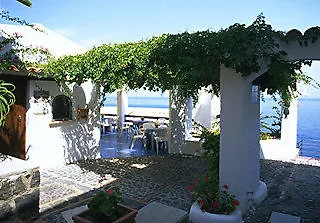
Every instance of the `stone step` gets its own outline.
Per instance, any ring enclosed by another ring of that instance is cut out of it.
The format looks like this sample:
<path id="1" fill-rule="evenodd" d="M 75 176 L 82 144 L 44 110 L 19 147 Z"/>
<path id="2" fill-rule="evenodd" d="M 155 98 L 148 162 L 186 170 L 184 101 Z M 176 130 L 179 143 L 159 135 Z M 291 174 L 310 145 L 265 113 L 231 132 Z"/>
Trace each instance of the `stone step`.
<path id="1" fill-rule="evenodd" d="M 277 212 L 272 212 L 269 222 L 272 223 L 300 223 L 300 217 L 295 216 L 281 213 Z"/>
<path id="2" fill-rule="evenodd" d="M 158 202 L 152 202 L 139 210 L 135 220 L 136 220 L 136 223 L 187 223 L 188 221 L 188 213 L 185 211 L 174 207 L 168 206 Z"/>

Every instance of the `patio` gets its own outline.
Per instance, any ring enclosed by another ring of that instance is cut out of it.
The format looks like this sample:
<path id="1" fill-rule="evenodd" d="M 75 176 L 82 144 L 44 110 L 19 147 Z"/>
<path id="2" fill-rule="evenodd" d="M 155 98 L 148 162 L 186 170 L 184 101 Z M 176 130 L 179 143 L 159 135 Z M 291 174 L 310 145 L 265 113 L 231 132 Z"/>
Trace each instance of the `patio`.
<path id="1" fill-rule="evenodd" d="M 101 184 L 97 181 L 102 177 L 106 178 L 103 184 L 119 185 L 124 197 L 123 203 L 138 209 L 153 201 L 157 201 L 175 207 L 188 211 L 192 203 L 188 191 L 189 185 L 193 183 L 194 178 L 205 172 L 207 167 L 207 160 L 192 156 L 171 155 L 166 156 L 114 159 L 101 159 L 81 162 L 57 168 L 41 170 L 40 205 L 42 222 L 66 222 L 63 217 L 62 212 L 87 202 Z M 303 222 L 317 222 L 320 215 L 320 210 L 318 206 L 320 202 L 320 195 L 317 190 L 320 186 L 320 167 L 303 165 L 267 160 L 261 160 L 261 178 L 268 184 L 268 196 L 261 204 L 257 206 L 255 211 L 248 211 L 243 218 L 244 222 L 267 222 L 273 210 L 274 211 L 300 216 Z M 313 162 L 318 166 L 320 162 L 299 159 L 295 162 Z"/>
<path id="2" fill-rule="evenodd" d="M 305 33 L 305 40 L 317 45 L 300 51 L 301 45 L 294 41 L 292 45 L 282 42 L 279 53 L 275 48 L 274 37 L 275 32 L 267 27 L 261 14 L 253 25 L 246 29 L 243 36 L 237 34 L 238 25 L 231 29 L 209 34 L 210 39 L 203 39 L 203 33 L 174 35 L 164 38 L 162 43 L 154 46 L 154 42 L 142 42 L 138 45 L 117 45 L 111 48 L 100 49 L 111 53 L 119 47 L 119 52 L 131 52 L 137 59 L 137 63 L 128 63 L 121 67 L 116 60 L 106 64 L 118 64 L 110 74 L 126 74 L 128 67 L 133 74 L 139 73 L 154 74 L 163 66 L 156 78 L 160 87 L 165 86 L 164 90 L 172 90 L 177 86 L 186 86 L 184 93 L 187 104 L 179 97 L 170 101 L 171 136 L 170 147 L 172 153 L 181 154 L 185 143 L 192 114 L 187 108 L 191 101 L 188 97 L 197 94 L 199 89 L 211 83 L 214 92 L 221 96 L 221 124 L 219 180 L 220 186 L 227 183 L 240 201 L 240 208 L 248 213 L 243 219 L 248 222 L 267 222 L 272 210 L 301 216 L 304 221 L 316 221 L 319 215 L 317 207 L 319 201 L 317 191 L 319 182 L 317 181 L 319 169 L 286 163 L 259 160 L 259 86 L 275 92 L 280 90 L 291 95 L 290 86 L 296 86 L 296 78 L 274 89 L 272 84 L 277 82 L 276 78 L 270 83 L 263 81 L 263 75 L 284 61 L 294 61 L 308 59 L 318 59 L 319 42 L 315 43 L 310 38 L 310 32 Z M 60 147 L 60 158 L 67 158 L 76 163 L 51 169 L 41 169 L 40 204 L 42 220 L 50 222 L 63 222 L 61 213 L 65 210 L 86 202 L 95 192 L 97 188 L 106 184 L 117 184 L 122 190 L 125 198 L 124 203 L 138 209 L 151 201 L 159 201 L 188 211 L 191 204 L 188 189 L 194 178 L 206 170 L 207 164 L 205 160 L 197 157 L 175 155 L 135 158 L 145 152 L 134 149 L 129 150 L 127 144 L 113 145 L 109 139 L 102 142 L 102 157 L 122 157 L 114 159 L 102 159 L 76 162 L 76 160 L 93 159 L 99 152 L 98 139 L 99 134 L 90 134 L 99 131 L 94 123 L 97 102 L 94 97 L 90 97 L 90 101 L 83 100 L 81 104 L 84 110 L 90 104 L 91 116 L 87 123 L 79 119 L 74 126 L 69 124 L 62 128 L 50 129 L 58 132 L 69 147 Z M 190 52 L 179 46 L 181 38 L 189 46 L 191 36 L 196 42 L 218 43 L 220 51 L 210 47 L 211 63 L 197 63 L 208 57 L 208 51 L 201 48 L 196 44 L 189 48 Z M 176 73 L 175 79 L 168 84 L 167 74 L 180 68 L 181 64 L 173 62 L 172 67 L 167 66 L 176 54 L 186 55 L 182 63 L 185 69 Z M 75 82 L 80 83 L 92 75 L 91 67 L 79 75 L 78 70 L 67 70 L 75 75 Z M 90 50 L 77 61 L 94 61 L 101 61 L 100 53 L 92 52 L 98 57 L 91 57 Z M 130 79 L 148 80 L 148 76 L 133 75 L 129 80 L 132 89 L 140 87 L 140 81 L 134 82 Z M 57 70 L 50 70 L 53 76 L 60 75 L 65 62 L 69 65 L 70 59 L 66 57 L 61 66 L 53 66 Z M 110 82 L 116 86 L 118 78 L 114 80 L 104 74 L 95 78 L 101 82 Z M 251 30 L 267 31 L 267 38 L 272 44 L 262 45 L 260 33 Z M 294 72 L 295 64 L 288 62 L 282 72 L 296 76 Z M 252 202 L 259 203 L 265 199 L 257 209 L 256 214 L 251 216 L 251 210 L 255 209 Z M 247 51 L 255 53 L 243 56 L 243 47 L 246 43 L 249 47 Z M 88 92 L 99 92 L 92 82 Z M 240 37 L 229 43 L 229 35 Z M 197 57 L 195 64 L 190 63 L 189 57 Z M 278 59 L 269 64 L 269 59 L 276 55 Z M 153 78 L 147 87 L 155 88 Z M 46 142 L 45 148 L 58 145 Z M 137 54 L 141 46 L 148 49 Z M 146 63 L 151 72 L 144 72 Z M 106 92 L 111 89 L 109 83 L 104 90 Z M 269 188 L 269 195 L 265 200 L 267 192 L 266 183 Z M 174 54 L 169 54 L 162 49 L 172 51 Z M 76 63 L 72 68 L 84 65 Z M 150 58 L 154 60 L 154 66 L 150 63 Z M 103 58 L 106 54 L 101 54 L 104 61 L 110 58 Z M 193 67 L 206 68 L 194 70 Z M 109 67 L 103 63 L 103 69 Z M 288 54 L 284 57 L 282 50 Z M 235 56 L 224 58 L 230 54 Z M 206 71 L 209 66 L 211 72 Z M 128 57 L 133 55 L 125 53 Z M 196 73 L 202 75 L 189 75 Z M 100 181 L 101 176 L 104 180 Z"/>
<path id="3" fill-rule="evenodd" d="M 100 152 L 101 158 L 121 158 L 138 157 L 153 156 L 157 156 L 162 155 L 160 156 L 168 155 L 167 147 L 163 145 L 163 142 L 159 147 L 159 154 L 157 154 L 155 150 L 155 145 L 153 150 L 151 147 L 150 140 L 148 141 L 146 149 L 143 148 L 143 144 L 142 139 L 137 140 L 134 144 L 133 148 L 130 150 L 130 138 L 126 132 L 122 133 L 121 137 L 118 137 L 118 132 L 109 132 L 101 135 L 100 144 Z"/>

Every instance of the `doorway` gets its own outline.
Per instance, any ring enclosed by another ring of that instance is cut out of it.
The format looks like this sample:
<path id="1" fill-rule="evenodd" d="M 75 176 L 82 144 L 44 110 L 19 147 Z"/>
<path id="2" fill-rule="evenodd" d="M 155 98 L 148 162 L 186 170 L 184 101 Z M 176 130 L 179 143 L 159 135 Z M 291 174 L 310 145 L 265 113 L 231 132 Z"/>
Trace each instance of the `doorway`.
<path id="1" fill-rule="evenodd" d="M 25 160 L 26 158 L 26 116 L 27 82 L 27 77 L 20 75 L 12 75 L 2 74 L 1 79 L 8 83 L 12 83 L 15 87 L 14 94 L 16 99 L 15 103 L 11 106 L 10 111 L 7 116 L 5 122 L 4 127 L 0 131 L 0 153 L 11 156 L 19 158 Z"/>

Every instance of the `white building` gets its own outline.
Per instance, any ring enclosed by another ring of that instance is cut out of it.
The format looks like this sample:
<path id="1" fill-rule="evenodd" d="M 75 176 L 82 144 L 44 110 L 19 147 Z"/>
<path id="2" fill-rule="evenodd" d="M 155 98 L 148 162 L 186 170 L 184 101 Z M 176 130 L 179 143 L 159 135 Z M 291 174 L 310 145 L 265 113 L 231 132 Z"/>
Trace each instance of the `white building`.
<path id="1" fill-rule="evenodd" d="M 91 81 L 86 82 L 80 86 L 75 84 L 59 87 L 54 80 L 39 80 L 31 78 L 20 72 L 9 71 L 0 73 L 0 78 L 16 85 L 16 104 L 20 105 L 25 111 L 20 111 L 12 116 L 18 119 L 21 124 L 18 128 L 14 127 L 13 132 L 18 132 L 13 140 L 18 141 L 19 148 L 14 148 L 14 150 L 25 151 L 26 155 L 20 154 L 20 158 L 25 158 L 26 160 L 11 157 L 6 159 L 0 163 L 0 175 L 36 167 L 48 167 L 67 163 L 82 159 L 97 158 L 100 153 L 99 145 L 100 137 L 100 131 L 98 123 L 99 112 L 98 107 L 99 97 L 98 99 L 99 91 Z M 27 26 L 9 25 L 0 24 L 0 31 L 10 34 L 17 33 L 22 36 L 19 40 L 23 46 L 41 47 L 50 51 L 54 56 L 59 57 L 63 55 L 71 55 L 84 52 L 85 49 L 62 36 L 48 29 L 41 25 L 36 26 L 42 31 L 38 31 Z M 68 114 L 64 117 L 60 117 L 63 103 L 67 103 L 66 107 Z M 50 103 L 57 104 L 56 109 L 53 105 L 53 111 Z M 68 92 L 69 97 L 57 95 L 65 95 L 64 92 Z M 3 137 L 0 141 L 1 145 L 5 144 Z M 81 111 L 80 118 L 78 114 L 78 108 Z"/>

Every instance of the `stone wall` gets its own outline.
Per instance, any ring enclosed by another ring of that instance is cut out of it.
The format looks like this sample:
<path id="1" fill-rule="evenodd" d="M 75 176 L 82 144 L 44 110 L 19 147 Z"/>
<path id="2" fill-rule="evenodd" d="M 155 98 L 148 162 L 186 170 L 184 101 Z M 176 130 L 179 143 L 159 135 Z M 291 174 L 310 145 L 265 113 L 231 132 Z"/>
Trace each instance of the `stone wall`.
<path id="1" fill-rule="evenodd" d="M 18 217 L 22 219 L 28 219 L 35 216 L 39 213 L 39 195 L 40 177 L 40 173 L 38 168 L 34 168 L 23 172 L 4 175 L 0 176 L 0 221 L 15 217 Z"/>

